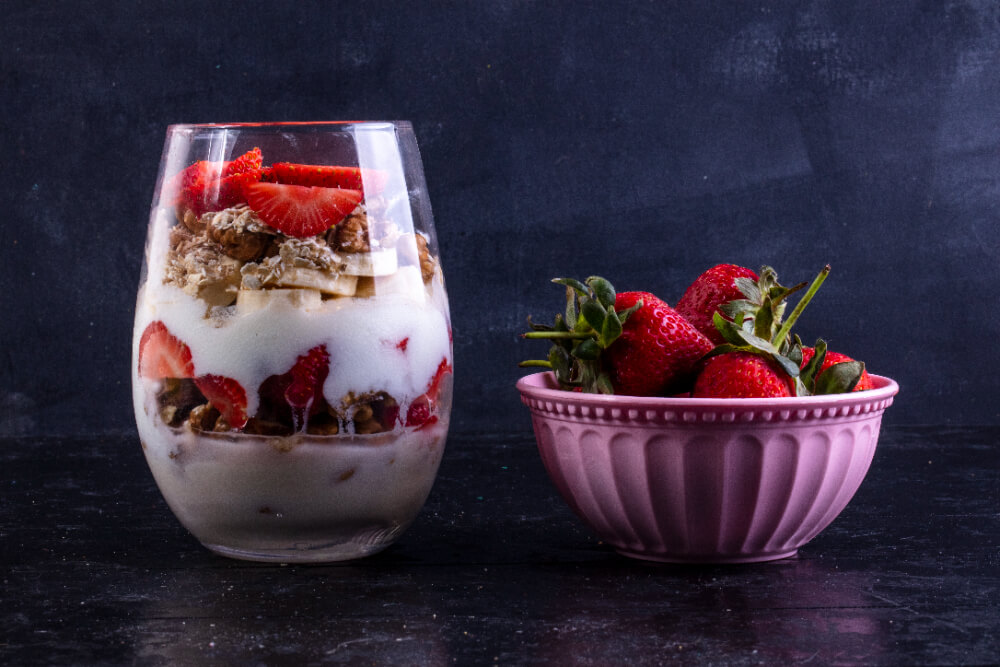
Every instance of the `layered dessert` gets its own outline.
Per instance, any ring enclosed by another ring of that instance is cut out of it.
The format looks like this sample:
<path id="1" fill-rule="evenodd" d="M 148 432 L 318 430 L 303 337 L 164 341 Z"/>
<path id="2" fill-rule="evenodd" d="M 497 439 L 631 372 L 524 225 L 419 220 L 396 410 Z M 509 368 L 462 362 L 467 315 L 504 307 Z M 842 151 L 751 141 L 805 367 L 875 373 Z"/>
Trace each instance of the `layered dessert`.
<path id="1" fill-rule="evenodd" d="M 434 241 L 413 226 L 409 197 L 400 173 L 347 166 L 265 162 L 256 148 L 231 161 L 197 161 L 166 178 L 151 217 L 144 280 L 139 290 L 133 345 L 133 395 L 140 439 L 155 480 L 178 519 L 206 546 L 227 555 L 258 559 L 330 560 L 374 552 L 388 544 L 412 521 L 430 491 L 443 452 L 451 403 L 452 351 L 447 299 Z"/>

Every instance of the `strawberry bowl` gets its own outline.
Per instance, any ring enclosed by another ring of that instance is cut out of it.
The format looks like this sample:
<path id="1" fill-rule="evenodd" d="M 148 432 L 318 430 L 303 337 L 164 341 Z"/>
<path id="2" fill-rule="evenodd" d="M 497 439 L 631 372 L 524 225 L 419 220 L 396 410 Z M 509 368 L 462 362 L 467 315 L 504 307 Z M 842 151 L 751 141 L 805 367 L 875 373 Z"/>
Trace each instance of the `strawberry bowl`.
<path id="1" fill-rule="evenodd" d="M 872 374 L 873 389 L 834 395 L 763 399 L 647 398 L 562 391 L 549 371 L 523 377 L 516 385 L 530 411 L 541 459 L 555 487 L 573 510 L 603 540 L 624 556 L 656 561 L 687 563 L 735 563 L 764 561 L 790 557 L 838 517 L 861 484 L 873 459 L 883 414 L 899 390 L 895 380 Z"/>

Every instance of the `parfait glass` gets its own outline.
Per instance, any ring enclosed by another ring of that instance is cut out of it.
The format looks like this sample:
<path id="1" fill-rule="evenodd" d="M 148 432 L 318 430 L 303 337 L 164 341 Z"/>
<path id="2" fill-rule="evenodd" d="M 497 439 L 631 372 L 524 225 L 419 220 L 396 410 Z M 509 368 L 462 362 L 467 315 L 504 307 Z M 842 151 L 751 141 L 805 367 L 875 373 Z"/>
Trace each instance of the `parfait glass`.
<path id="1" fill-rule="evenodd" d="M 260 561 L 321 562 L 359 558 L 379 551 L 394 542 L 415 518 L 431 490 L 445 446 L 451 405 L 453 360 L 449 308 L 422 166 L 411 125 L 405 122 L 177 124 L 168 128 L 152 207 L 135 317 L 131 365 L 134 407 L 142 449 L 159 489 L 178 520 L 208 549 L 229 557 Z"/>

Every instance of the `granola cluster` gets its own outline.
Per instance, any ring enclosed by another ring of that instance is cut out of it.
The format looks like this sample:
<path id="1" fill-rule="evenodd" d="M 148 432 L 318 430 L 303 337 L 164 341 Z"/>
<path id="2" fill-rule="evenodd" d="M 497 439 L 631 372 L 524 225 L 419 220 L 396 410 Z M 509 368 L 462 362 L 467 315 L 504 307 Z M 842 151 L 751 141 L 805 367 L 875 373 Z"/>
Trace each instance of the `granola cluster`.
<path id="1" fill-rule="evenodd" d="M 205 301 L 210 308 L 233 306 L 241 291 L 286 288 L 314 290 L 326 298 L 371 295 L 370 277 L 394 272 L 397 262 L 419 266 L 425 284 L 432 280 L 437 265 L 428 248 L 426 238 L 420 234 L 405 242 L 395 227 L 381 226 L 376 230 L 370 222 L 366 205 L 360 204 L 350 215 L 324 233 L 307 237 L 288 236 L 269 226 L 246 204 L 196 215 L 189 209 L 178 211 L 179 225 L 172 227 L 164 281 L 176 285 L 189 294 Z M 415 245 L 417 254 L 406 251 Z"/>

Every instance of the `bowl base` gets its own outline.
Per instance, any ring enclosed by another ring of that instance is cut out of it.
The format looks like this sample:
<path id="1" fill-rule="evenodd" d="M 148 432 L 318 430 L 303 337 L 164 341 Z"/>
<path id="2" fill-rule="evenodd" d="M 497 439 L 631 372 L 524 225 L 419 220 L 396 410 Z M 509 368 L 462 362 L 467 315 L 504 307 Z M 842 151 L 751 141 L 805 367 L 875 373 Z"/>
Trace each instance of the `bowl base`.
<path id="1" fill-rule="evenodd" d="M 793 549 L 784 551 L 752 554 L 736 554 L 732 555 L 714 554 L 682 554 L 672 555 L 633 551 L 616 547 L 617 552 L 622 555 L 631 558 L 664 563 L 687 564 L 733 564 L 763 562 L 794 557 L 797 553 L 797 549 Z"/>

